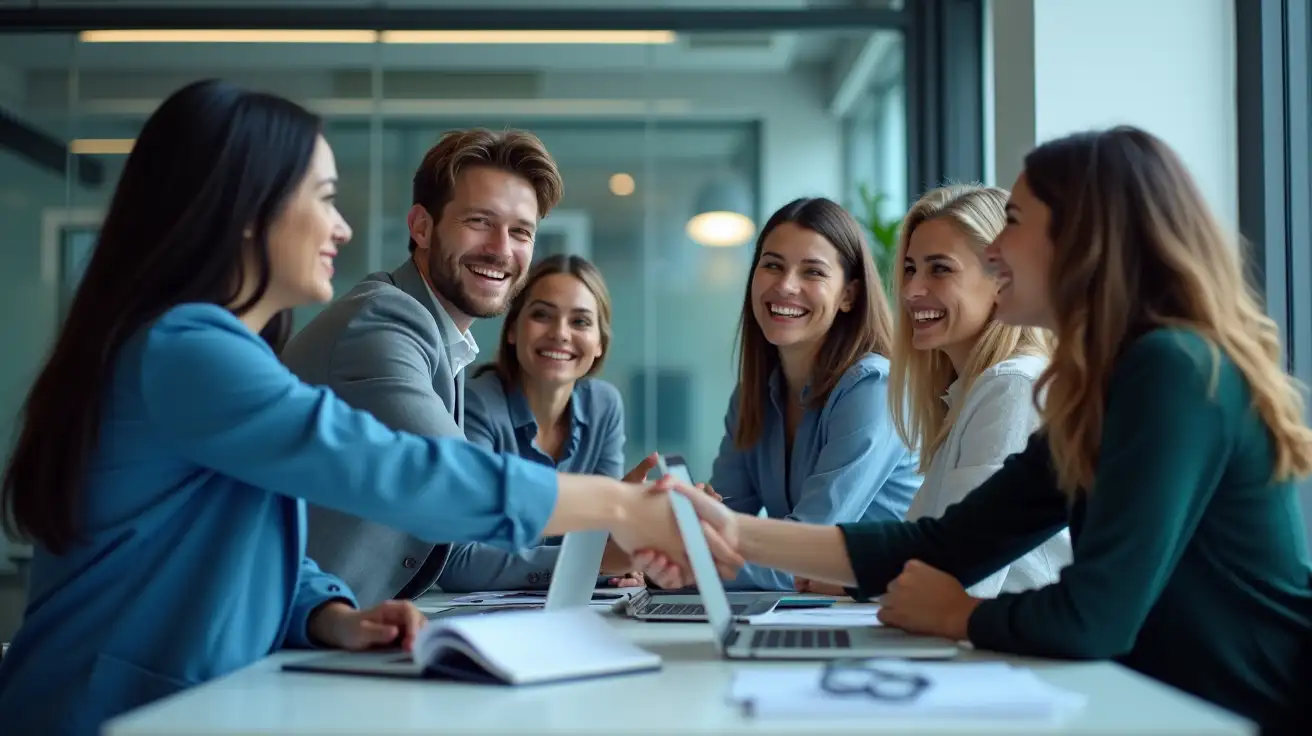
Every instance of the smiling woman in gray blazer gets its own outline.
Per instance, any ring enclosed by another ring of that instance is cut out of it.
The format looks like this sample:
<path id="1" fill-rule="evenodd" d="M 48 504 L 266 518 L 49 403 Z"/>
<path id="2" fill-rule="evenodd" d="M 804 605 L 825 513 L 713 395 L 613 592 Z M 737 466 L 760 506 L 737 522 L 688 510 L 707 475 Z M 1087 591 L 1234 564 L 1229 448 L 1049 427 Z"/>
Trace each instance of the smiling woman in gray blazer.
<path id="1" fill-rule="evenodd" d="M 499 453 L 509 453 L 567 472 L 620 477 L 623 472 L 625 435 L 622 399 L 614 385 L 592 377 L 602 366 L 611 338 L 611 303 L 603 279 L 594 265 L 580 256 L 560 255 L 546 258 L 532 269 L 522 292 L 513 300 L 503 325 L 495 364 L 482 366 L 466 385 L 465 431 L 467 439 Z M 484 544 L 467 544 L 453 548 L 437 585 L 447 592 L 542 588 L 548 584 L 559 552 L 558 539 L 517 554 Z M 603 560 L 602 573 L 623 574 L 627 569 L 627 558 L 613 552 Z M 654 465 L 654 456 L 647 457 L 624 477 L 642 479 Z M 620 584 L 638 584 L 633 578 L 620 578 Z"/>

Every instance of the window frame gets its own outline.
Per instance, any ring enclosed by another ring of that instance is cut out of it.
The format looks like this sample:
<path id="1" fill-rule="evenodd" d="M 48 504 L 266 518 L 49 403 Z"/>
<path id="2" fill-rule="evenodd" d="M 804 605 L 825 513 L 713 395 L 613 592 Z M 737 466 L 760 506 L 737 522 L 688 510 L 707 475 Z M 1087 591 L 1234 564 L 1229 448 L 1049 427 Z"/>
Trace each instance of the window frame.
<path id="1" fill-rule="evenodd" d="M 1240 229 L 1252 263 L 1254 284 L 1264 297 L 1268 315 L 1276 322 L 1284 351 L 1285 369 L 1306 386 L 1312 386 L 1312 152 L 1308 145 L 1312 137 L 1312 72 L 1308 50 L 1312 42 L 1312 0 L 1235 0 L 1239 171 L 1238 190 Z M 1312 532 L 1312 483 L 1301 483 L 1307 526 Z"/>

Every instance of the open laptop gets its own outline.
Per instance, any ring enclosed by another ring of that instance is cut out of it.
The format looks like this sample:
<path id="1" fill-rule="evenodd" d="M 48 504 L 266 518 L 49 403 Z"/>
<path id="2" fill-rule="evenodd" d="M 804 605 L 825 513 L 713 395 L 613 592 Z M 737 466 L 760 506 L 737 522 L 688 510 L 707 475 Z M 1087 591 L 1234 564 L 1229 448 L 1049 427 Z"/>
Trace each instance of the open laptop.
<path id="1" fill-rule="evenodd" d="M 914 659 L 947 659 L 955 657 L 959 651 L 958 645 L 949 639 L 911 635 L 896 629 L 875 626 L 847 628 L 763 626 L 755 627 L 736 623 L 698 518 L 690 500 L 677 492 L 669 496 L 717 645 L 723 657 L 729 659 L 810 660 L 886 657 Z"/>
<path id="2" fill-rule="evenodd" d="M 625 603 L 626 614 L 632 618 L 644 621 L 707 622 L 706 610 L 699 594 L 695 592 L 658 592 L 644 589 Z M 746 592 L 735 592 L 727 593 L 732 615 L 738 618 L 767 613 L 775 608 L 784 593 Z M 671 475 L 690 486 L 695 485 L 689 469 L 681 454 L 660 455 L 662 463 L 660 473 Z"/>
<path id="3" fill-rule="evenodd" d="M 567 533 L 563 539 L 544 606 L 547 611 L 590 606 L 598 572 L 609 532 L 605 530 Z M 395 649 L 363 652 L 336 652 L 286 663 L 281 668 L 290 671 L 371 675 L 418 678 L 423 676 L 423 669 L 405 652 Z M 528 604 L 494 606 L 447 610 L 458 615 L 485 615 L 508 611 L 517 611 L 539 606 Z"/>

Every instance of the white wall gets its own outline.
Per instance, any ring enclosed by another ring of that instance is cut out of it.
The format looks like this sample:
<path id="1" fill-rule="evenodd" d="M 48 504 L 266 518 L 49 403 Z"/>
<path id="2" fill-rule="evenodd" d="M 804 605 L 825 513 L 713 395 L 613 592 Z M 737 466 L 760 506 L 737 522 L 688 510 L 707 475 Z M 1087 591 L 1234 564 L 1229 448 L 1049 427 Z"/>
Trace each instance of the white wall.
<path id="1" fill-rule="evenodd" d="M 995 164 L 992 181 L 1009 187 L 1019 172 L 1023 154 L 1036 143 L 1086 129 L 1125 123 L 1139 126 L 1164 139 L 1182 156 L 1220 220 L 1233 228 L 1238 227 L 1234 0 L 989 0 L 990 38 L 985 46 L 991 51 L 993 106 L 992 154 Z"/>

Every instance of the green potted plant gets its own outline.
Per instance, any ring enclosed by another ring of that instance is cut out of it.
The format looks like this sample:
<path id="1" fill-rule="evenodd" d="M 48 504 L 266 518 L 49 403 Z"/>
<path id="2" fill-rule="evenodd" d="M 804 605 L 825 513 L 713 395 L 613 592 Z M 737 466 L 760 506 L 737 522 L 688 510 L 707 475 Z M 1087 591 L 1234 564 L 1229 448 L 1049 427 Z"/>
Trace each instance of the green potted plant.
<path id="1" fill-rule="evenodd" d="M 898 234 L 901 218 L 885 219 L 881 213 L 882 206 L 888 198 L 886 194 L 874 191 L 867 185 L 863 183 L 858 186 L 859 203 L 856 213 L 857 220 L 867 229 L 871 239 L 871 249 L 876 268 L 887 291 L 891 293 L 897 273 L 896 264 L 893 263 L 898 245 Z"/>

